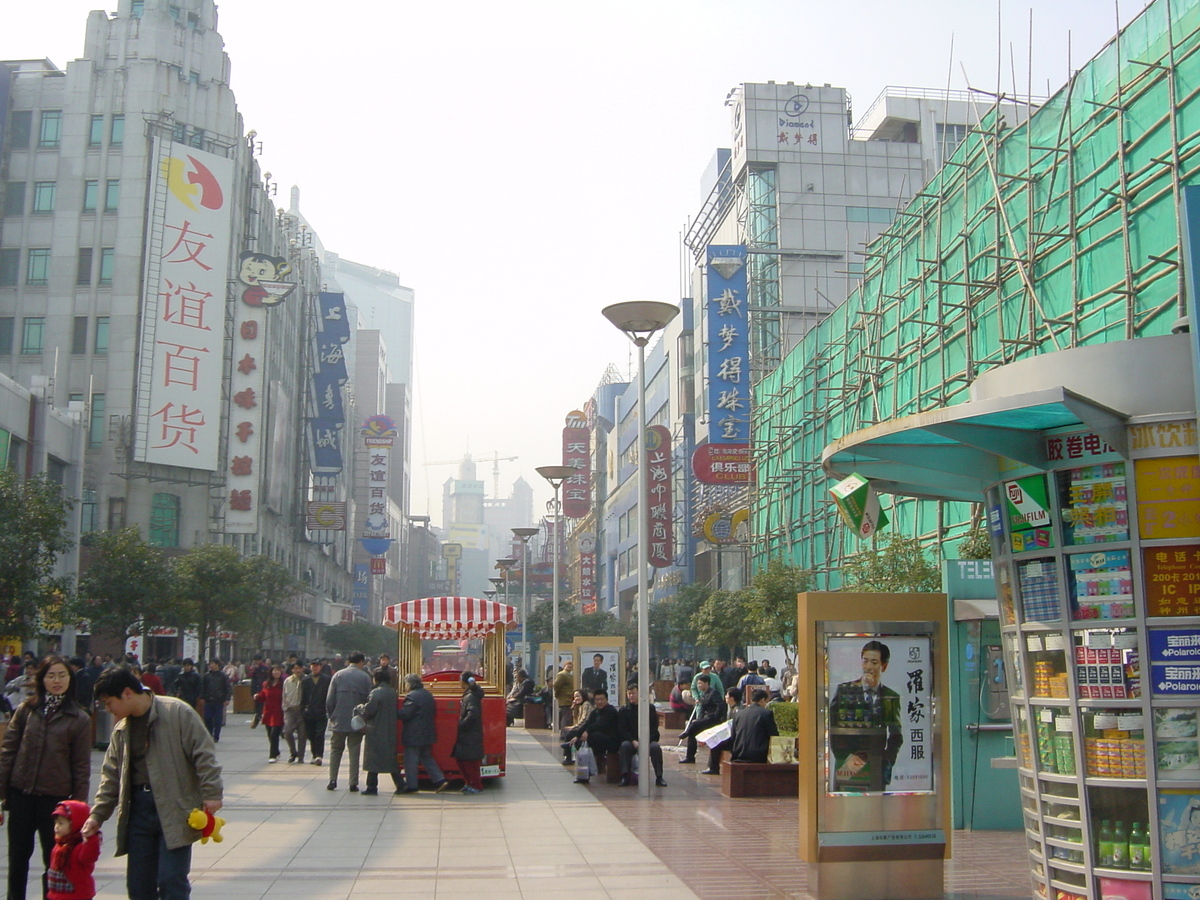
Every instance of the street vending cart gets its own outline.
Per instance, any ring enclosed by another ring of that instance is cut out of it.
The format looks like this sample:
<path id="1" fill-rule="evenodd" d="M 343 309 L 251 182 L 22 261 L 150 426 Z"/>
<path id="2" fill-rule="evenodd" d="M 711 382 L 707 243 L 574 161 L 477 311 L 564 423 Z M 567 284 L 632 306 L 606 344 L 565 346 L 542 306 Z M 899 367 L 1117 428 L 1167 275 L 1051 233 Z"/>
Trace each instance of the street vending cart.
<path id="1" fill-rule="evenodd" d="M 426 687 L 434 696 L 437 706 L 434 757 L 447 778 L 460 777 L 456 761 L 450 756 L 456 737 L 462 686 L 458 676 L 468 668 L 476 673 L 477 683 L 483 690 L 484 759 L 480 771 L 484 778 L 503 777 L 506 766 L 505 665 L 507 655 L 506 632 L 517 625 L 516 607 L 490 600 L 465 597 L 431 597 L 395 604 L 385 609 L 384 624 L 398 631 L 397 669 L 401 680 L 398 690 L 404 691 L 403 677 L 409 673 L 420 673 Z M 398 743 L 402 747 L 403 723 L 399 723 Z M 460 653 L 446 652 L 456 643 Z"/>

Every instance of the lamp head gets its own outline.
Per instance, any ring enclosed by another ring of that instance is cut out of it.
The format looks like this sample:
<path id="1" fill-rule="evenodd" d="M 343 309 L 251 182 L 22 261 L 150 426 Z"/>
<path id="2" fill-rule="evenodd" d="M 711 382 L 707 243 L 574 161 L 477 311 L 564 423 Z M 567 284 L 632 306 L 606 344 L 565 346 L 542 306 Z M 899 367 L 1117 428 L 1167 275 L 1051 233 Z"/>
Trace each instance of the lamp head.
<path id="1" fill-rule="evenodd" d="M 662 329 L 673 320 L 679 312 L 679 307 L 673 304 L 657 301 L 628 301 L 607 306 L 601 312 L 611 323 L 630 338 L 637 346 L 645 346 L 652 334 Z"/>
<path id="2" fill-rule="evenodd" d="M 565 480 L 573 475 L 577 474 L 577 470 L 569 466 L 557 465 L 555 466 L 547 466 L 537 467 L 537 473 L 551 483 L 556 490 Z"/>
<path id="3" fill-rule="evenodd" d="M 535 527 L 515 527 L 511 529 L 513 534 L 521 539 L 523 543 L 527 543 L 531 537 L 537 534 L 540 529 Z"/>
<path id="4" fill-rule="evenodd" d="M 497 567 L 505 570 L 516 564 L 519 561 L 514 557 L 506 557 L 502 558 L 497 558 L 496 563 Z"/>

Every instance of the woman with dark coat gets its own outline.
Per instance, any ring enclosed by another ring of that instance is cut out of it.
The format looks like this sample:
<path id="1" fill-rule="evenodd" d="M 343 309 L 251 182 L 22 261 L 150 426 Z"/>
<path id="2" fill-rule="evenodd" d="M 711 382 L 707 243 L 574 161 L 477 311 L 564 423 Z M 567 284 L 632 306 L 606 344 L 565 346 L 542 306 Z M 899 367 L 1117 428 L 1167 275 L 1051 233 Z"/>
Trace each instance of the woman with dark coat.
<path id="1" fill-rule="evenodd" d="M 269 745 L 269 763 L 275 763 L 280 754 L 279 743 L 284 723 L 282 704 L 283 688 L 283 672 L 281 667 L 273 666 L 267 679 L 254 699 L 262 703 L 261 723 L 266 726 Z"/>
<path id="2" fill-rule="evenodd" d="M 482 793 L 481 762 L 485 756 L 483 739 L 482 708 L 483 689 L 476 683 L 476 676 L 472 672 L 464 671 L 460 677 L 464 688 L 461 700 L 457 736 L 451 755 L 456 761 L 466 783 L 461 792 L 469 795 Z"/>
<path id="3" fill-rule="evenodd" d="M 8 811 L 8 900 L 25 900 L 30 859 L 36 836 L 40 837 L 44 864 L 48 867 L 54 840 L 53 810 L 61 800 L 89 801 L 91 720 L 77 702 L 73 671 L 64 659 L 57 656 L 45 657 L 36 671 L 36 694 L 19 706 L 7 728 L 0 751 L 0 807 Z"/>
<path id="4" fill-rule="evenodd" d="M 379 773 L 384 772 L 390 774 L 395 788 L 394 794 L 405 793 L 397 757 L 397 726 L 398 694 L 391 684 L 392 672 L 388 667 L 381 666 L 373 672 L 374 687 L 369 696 L 367 702 L 356 707 L 355 713 L 362 716 L 368 726 L 364 741 L 363 769 L 367 772 L 364 795 L 373 796 L 378 794 Z"/>

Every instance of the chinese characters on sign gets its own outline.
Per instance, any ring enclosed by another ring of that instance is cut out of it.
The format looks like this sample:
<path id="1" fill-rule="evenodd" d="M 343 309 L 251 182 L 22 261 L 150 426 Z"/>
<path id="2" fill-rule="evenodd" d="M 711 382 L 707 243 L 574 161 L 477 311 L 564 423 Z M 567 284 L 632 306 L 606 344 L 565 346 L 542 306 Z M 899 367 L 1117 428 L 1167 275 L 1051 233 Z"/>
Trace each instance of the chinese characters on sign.
<path id="1" fill-rule="evenodd" d="M 703 484 L 749 484 L 752 480 L 752 465 L 749 445 L 732 443 L 707 443 L 699 446 L 694 452 L 692 458 L 692 467 L 696 480 Z"/>
<path id="2" fill-rule="evenodd" d="M 709 441 L 716 444 L 749 443 L 751 385 L 749 368 L 746 251 L 742 245 L 709 245 L 708 250 L 707 289 L 707 341 Z"/>
<path id="3" fill-rule="evenodd" d="M 360 431 L 367 448 L 368 466 L 367 472 L 368 494 L 366 514 L 361 535 L 363 547 L 376 558 L 371 561 L 373 574 L 387 563 L 384 555 L 392 543 L 388 505 L 389 458 L 391 448 L 398 434 L 394 420 L 385 415 L 376 415 L 367 419 Z"/>
<path id="4" fill-rule="evenodd" d="M 162 187 L 167 200 L 160 210 L 152 211 L 148 229 L 157 238 L 148 240 L 144 270 L 143 323 L 140 335 L 138 416 L 135 460 L 214 471 L 218 466 L 221 419 L 221 385 L 224 360 L 224 318 L 231 220 L 227 200 L 233 172 L 232 160 L 192 148 L 155 141 L 154 158 L 164 160 L 152 177 L 152 196 Z"/>
<path id="5" fill-rule="evenodd" d="M 350 340 L 350 326 L 343 293 L 321 292 L 318 299 L 318 328 L 314 358 L 314 372 L 312 386 L 312 400 L 315 413 L 309 422 L 312 451 L 312 471 L 316 474 L 336 474 L 342 470 L 342 439 L 345 420 L 342 393 L 342 387 L 348 379 L 343 347 Z"/>
<path id="6" fill-rule="evenodd" d="M 673 565 L 674 557 L 671 436 L 666 427 L 660 425 L 647 428 L 646 443 L 642 468 L 647 481 L 648 509 L 644 514 L 649 538 L 648 562 L 652 567 L 661 568 Z"/>
<path id="7" fill-rule="evenodd" d="M 573 411 L 567 415 L 562 437 L 563 445 L 562 455 L 563 465 L 574 468 L 577 472 L 562 483 L 562 512 L 566 518 L 581 518 L 587 515 L 591 508 L 591 465 L 590 433 L 585 412 Z"/>
<path id="8" fill-rule="evenodd" d="M 1200 461 L 1195 455 L 1135 460 L 1134 466 L 1137 497 L 1138 521 L 1140 536 L 1144 539 L 1200 537 Z"/>
<path id="9" fill-rule="evenodd" d="M 1164 547 L 1143 547 L 1142 551 L 1146 612 L 1147 617 L 1190 616 L 1200 615 L 1200 543 Z"/>

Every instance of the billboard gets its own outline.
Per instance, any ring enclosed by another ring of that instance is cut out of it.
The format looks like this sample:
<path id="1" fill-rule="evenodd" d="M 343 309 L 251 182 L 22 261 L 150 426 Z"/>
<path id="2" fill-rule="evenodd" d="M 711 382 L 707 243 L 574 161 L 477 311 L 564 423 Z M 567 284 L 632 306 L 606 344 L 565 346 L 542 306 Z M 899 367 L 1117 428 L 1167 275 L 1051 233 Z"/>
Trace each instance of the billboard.
<path id="1" fill-rule="evenodd" d="M 224 329 L 231 232 L 231 209 L 234 166 L 232 160 L 180 144 L 154 139 L 153 158 L 161 161 L 151 174 L 150 197 L 166 197 L 163 205 L 152 205 L 148 222 L 139 341 L 138 387 L 134 459 L 143 462 L 214 471 L 218 468 L 224 357 Z"/>
<path id="2" fill-rule="evenodd" d="M 589 514 L 591 508 L 590 435 L 585 414 L 581 411 L 573 411 L 567 415 L 562 438 L 563 448 L 562 455 L 563 465 L 577 469 L 576 474 L 565 480 L 562 486 L 562 514 L 568 518 L 581 518 Z"/>
<path id="3" fill-rule="evenodd" d="M 643 468 L 647 481 L 648 507 L 645 514 L 649 541 L 648 563 L 653 567 L 660 568 L 672 565 L 674 560 L 672 467 L 671 435 L 665 426 L 657 425 L 646 428 L 645 464 Z"/>
<path id="4" fill-rule="evenodd" d="M 723 444 L 731 443 L 748 444 L 750 435 L 750 413 L 751 391 L 749 364 L 746 253 L 744 245 L 708 245 L 706 317 L 707 390 L 710 443 Z"/>

